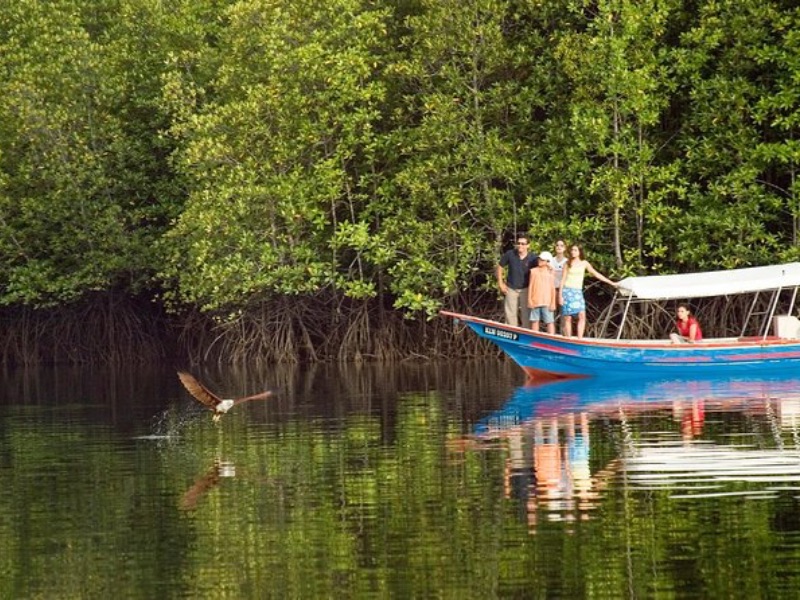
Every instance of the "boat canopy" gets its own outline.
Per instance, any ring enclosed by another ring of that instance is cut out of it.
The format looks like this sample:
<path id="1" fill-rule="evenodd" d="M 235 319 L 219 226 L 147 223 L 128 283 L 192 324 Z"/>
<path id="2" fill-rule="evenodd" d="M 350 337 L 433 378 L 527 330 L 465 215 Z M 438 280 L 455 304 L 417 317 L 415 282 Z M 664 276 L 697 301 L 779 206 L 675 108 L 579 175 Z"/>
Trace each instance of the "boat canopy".
<path id="1" fill-rule="evenodd" d="M 800 261 L 779 265 L 765 266 L 730 270 L 668 275 L 629 277 L 620 281 L 618 291 L 621 295 L 646 300 L 669 300 L 731 295 L 783 289 L 791 289 L 800 286 Z"/>

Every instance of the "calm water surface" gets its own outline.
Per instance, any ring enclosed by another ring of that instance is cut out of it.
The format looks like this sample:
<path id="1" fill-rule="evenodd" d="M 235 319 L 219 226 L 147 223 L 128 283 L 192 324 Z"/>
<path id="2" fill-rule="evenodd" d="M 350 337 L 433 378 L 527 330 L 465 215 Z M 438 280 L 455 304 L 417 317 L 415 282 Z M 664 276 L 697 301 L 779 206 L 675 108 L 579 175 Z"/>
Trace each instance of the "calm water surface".
<path id="1" fill-rule="evenodd" d="M 277 395 L 269 401 L 239 405 L 218 424 L 182 389 L 173 370 L 44 369 L 4 372 L 0 399 L 0 598 L 797 598 L 800 581 L 800 377 L 768 380 L 576 382 L 527 387 L 516 367 L 503 361 L 445 366 L 423 365 L 194 370 L 204 383 L 227 397 L 271 388 Z"/>

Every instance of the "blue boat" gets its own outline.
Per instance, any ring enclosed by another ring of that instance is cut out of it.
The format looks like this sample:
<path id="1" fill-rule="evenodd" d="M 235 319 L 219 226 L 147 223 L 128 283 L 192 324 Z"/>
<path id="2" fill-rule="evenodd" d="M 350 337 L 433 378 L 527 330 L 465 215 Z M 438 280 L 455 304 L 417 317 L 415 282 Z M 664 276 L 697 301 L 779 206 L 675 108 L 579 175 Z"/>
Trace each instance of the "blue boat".
<path id="1" fill-rule="evenodd" d="M 632 277 L 620 281 L 611 307 L 606 313 L 604 332 L 611 325 L 617 328 L 616 337 L 576 338 L 538 332 L 479 317 L 445 311 L 440 314 L 465 324 L 477 334 L 495 344 L 516 362 L 534 380 L 592 377 L 616 378 L 657 377 L 700 377 L 766 373 L 792 373 L 800 367 L 800 320 L 793 314 L 800 282 L 800 262 L 781 265 L 679 275 Z M 625 339 L 621 337 L 631 307 L 636 303 L 715 297 L 728 297 L 750 293 L 754 299 L 740 336 L 706 339 L 693 343 L 674 343 L 669 339 L 647 340 Z M 756 301 L 764 293 L 769 294 L 765 310 L 755 311 Z M 743 335 L 759 316 L 756 335 Z M 612 315 L 620 315 L 615 323 Z"/>

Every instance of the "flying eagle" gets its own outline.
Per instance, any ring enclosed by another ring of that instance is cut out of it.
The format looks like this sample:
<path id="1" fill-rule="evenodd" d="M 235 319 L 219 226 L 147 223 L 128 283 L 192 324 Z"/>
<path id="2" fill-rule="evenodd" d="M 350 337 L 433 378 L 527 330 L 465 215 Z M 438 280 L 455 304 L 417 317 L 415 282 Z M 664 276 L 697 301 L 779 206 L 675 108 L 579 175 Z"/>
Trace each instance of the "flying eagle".
<path id="1" fill-rule="evenodd" d="M 245 401 L 265 399 L 272 395 L 272 391 L 267 391 L 257 394 L 245 397 L 233 399 L 223 399 L 218 396 L 209 390 L 193 376 L 187 372 L 183 371 L 179 371 L 178 376 L 184 386 L 190 394 L 214 413 L 212 418 L 215 423 L 234 406 Z"/>

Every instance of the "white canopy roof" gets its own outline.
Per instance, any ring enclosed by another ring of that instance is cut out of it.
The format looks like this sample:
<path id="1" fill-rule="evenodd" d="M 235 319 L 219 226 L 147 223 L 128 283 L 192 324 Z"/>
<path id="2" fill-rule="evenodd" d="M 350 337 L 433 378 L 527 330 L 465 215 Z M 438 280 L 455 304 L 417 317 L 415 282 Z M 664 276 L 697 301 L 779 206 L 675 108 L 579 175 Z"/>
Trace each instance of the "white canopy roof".
<path id="1" fill-rule="evenodd" d="M 619 290 L 621 294 L 642 299 L 664 300 L 696 298 L 758 292 L 800 286 L 800 262 L 732 270 L 655 276 L 629 277 L 620 281 Z"/>

